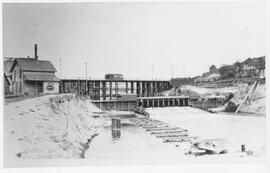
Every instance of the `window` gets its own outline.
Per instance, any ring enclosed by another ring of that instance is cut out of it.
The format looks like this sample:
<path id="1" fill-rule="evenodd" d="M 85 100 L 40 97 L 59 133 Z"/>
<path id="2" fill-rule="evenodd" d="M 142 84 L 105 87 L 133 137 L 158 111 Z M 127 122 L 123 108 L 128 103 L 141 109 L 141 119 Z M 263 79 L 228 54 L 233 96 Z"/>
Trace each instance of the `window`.
<path id="1" fill-rule="evenodd" d="M 22 69 L 20 69 L 20 74 L 19 75 L 21 80 L 22 76 Z"/>

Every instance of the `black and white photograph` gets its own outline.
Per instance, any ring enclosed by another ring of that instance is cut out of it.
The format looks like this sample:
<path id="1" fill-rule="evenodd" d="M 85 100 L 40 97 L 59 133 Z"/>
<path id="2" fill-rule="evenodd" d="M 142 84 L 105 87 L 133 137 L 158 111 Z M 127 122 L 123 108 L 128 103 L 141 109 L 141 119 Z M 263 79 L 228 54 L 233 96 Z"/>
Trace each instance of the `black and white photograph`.
<path id="1" fill-rule="evenodd" d="M 114 166 L 167 165 L 231 163 L 263 163 L 267 160 L 266 61 L 266 1 L 198 1 L 88 2 L 44 2 L 12 3 L 7 1 L 2 3 L 2 61 L 3 117 L 3 160 L 5 168 L 69 166 Z"/>

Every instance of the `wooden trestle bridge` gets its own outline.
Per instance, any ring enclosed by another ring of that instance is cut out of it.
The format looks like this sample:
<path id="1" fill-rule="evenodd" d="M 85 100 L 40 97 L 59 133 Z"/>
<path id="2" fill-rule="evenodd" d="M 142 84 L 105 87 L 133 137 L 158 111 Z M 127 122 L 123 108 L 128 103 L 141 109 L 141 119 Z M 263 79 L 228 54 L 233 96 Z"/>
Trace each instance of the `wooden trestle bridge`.
<path id="1" fill-rule="evenodd" d="M 77 94 L 90 96 L 91 100 L 114 100 L 118 98 L 122 94 L 133 94 L 139 97 L 147 97 L 160 96 L 161 93 L 168 90 L 174 87 L 171 85 L 169 80 L 104 80 L 98 80 L 90 79 L 92 80 L 74 79 L 61 79 L 60 82 L 60 93 L 77 93 Z"/>

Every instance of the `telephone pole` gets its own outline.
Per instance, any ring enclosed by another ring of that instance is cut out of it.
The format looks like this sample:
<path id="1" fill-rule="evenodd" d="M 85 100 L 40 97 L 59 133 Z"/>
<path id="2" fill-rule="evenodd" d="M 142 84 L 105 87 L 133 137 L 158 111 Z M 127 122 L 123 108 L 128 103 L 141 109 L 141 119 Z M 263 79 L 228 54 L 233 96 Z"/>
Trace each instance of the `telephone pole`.
<path id="1" fill-rule="evenodd" d="M 154 79 L 154 73 L 153 75 L 154 71 L 154 65 L 152 63 L 152 82 Z"/>
<path id="2" fill-rule="evenodd" d="M 62 93 L 62 89 L 61 80 L 62 76 L 61 67 L 61 56 L 60 59 L 60 72 L 59 76 L 60 80 L 60 93 Z"/>
<path id="3" fill-rule="evenodd" d="M 60 58 L 60 76 L 59 74 L 60 80 L 62 76 L 61 75 L 61 56 Z"/>
<path id="4" fill-rule="evenodd" d="M 88 90 L 87 81 L 87 62 L 85 62 L 85 66 L 86 74 L 86 81 L 85 88 L 86 86 L 85 91 L 87 95 L 87 88 Z"/>
<path id="5" fill-rule="evenodd" d="M 173 69 L 175 67 L 171 66 L 171 78 L 175 77 L 174 76 Z"/>

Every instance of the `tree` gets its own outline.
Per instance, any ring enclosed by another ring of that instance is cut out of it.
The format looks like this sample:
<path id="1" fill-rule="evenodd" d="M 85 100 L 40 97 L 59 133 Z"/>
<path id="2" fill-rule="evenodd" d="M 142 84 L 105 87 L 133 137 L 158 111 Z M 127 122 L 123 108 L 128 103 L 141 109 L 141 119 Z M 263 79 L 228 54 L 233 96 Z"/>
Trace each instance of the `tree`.
<path id="1" fill-rule="evenodd" d="M 222 78 L 231 78 L 235 77 L 236 71 L 234 67 L 232 66 L 226 65 L 228 66 L 224 65 L 226 66 L 222 66 L 219 70 L 220 74 Z"/>
<path id="2" fill-rule="evenodd" d="M 209 69 L 209 72 L 212 73 L 216 72 L 217 71 L 217 67 L 215 65 L 211 65 Z"/>

